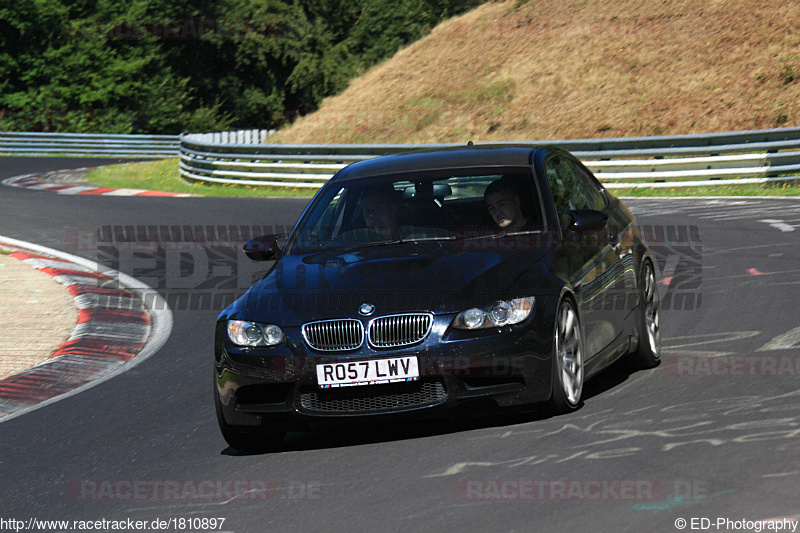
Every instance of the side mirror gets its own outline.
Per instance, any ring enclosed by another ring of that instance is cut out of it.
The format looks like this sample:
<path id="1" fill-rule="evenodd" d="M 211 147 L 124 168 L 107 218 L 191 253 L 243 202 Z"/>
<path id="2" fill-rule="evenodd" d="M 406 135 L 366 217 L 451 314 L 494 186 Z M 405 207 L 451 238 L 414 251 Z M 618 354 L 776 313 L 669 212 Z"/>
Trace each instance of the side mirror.
<path id="1" fill-rule="evenodd" d="M 608 220 L 608 215 L 600 211 L 585 209 L 566 211 L 565 214 L 569 215 L 570 221 L 568 227 L 571 230 L 579 232 L 589 230 L 597 231 L 605 228 Z"/>
<path id="2" fill-rule="evenodd" d="M 281 250 L 277 243 L 278 236 L 274 235 L 263 235 L 251 239 L 244 244 L 243 250 L 247 257 L 254 261 L 270 261 L 279 259 L 281 255 Z"/>

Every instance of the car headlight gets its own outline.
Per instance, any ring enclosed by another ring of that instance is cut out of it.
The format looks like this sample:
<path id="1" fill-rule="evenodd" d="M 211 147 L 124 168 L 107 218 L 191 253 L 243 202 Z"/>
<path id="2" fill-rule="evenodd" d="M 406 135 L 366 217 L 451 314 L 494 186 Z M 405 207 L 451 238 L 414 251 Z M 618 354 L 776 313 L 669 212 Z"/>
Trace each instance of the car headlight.
<path id="1" fill-rule="evenodd" d="M 278 326 L 262 324 L 248 321 L 234 320 L 227 321 L 227 331 L 229 339 L 235 344 L 242 346 L 274 346 L 281 343 L 285 337 L 282 331 Z"/>
<path id="2" fill-rule="evenodd" d="M 526 297 L 505 301 L 499 301 L 489 306 L 482 308 L 472 308 L 458 314 L 453 323 L 453 327 L 460 329 L 478 329 L 496 327 L 520 323 L 530 315 L 534 307 L 535 297 Z"/>

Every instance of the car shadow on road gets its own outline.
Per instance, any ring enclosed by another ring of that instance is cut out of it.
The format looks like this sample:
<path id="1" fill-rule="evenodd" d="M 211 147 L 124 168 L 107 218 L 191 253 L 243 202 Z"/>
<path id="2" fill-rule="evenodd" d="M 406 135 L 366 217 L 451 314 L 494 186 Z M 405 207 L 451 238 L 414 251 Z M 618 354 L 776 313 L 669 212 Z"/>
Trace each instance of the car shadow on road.
<path id="1" fill-rule="evenodd" d="M 450 418 L 385 420 L 375 421 L 346 422 L 314 432 L 290 432 L 278 447 L 258 453 L 248 453 L 229 448 L 222 451 L 222 455 L 237 456 L 306 451 L 355 446 L 423 438 L 430 438 L 455 433 L 513 426 L 560 417 L 569 417 L 569 415 L 554 415 L 545 404 L 531 406 L 523 409 L 503 410 L 485 404 L 463 409 Z M 582 401 L 578 413 L 585 402 L 615 389 L 640 370 L 625 357 L 602 371 L 585 383 Z"/>
<path id="2" fill-rule="evenodd" d="M 641 372 L 647 371 L 638 366 L 627 357 L 623 357 L 606 368 L 585 383 L 582 398 L 584 402 L 609 391 L 615 389 L 625 382 L 635 374 Z"/>

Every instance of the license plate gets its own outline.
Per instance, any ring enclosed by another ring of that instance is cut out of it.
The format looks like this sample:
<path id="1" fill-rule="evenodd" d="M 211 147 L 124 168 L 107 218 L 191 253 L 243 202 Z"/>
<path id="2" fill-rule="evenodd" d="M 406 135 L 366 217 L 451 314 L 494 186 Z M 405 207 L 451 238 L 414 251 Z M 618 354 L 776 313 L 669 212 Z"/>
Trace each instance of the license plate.
<path id="1" fill-rule="evenodd" d="M 318 383 L 321 388 L 333 388 L 350 386 L 369 385 L 407 381 L 414 381 L 419 379 L 419 371 L 418 360 L 416 356 L 350 362 L 317 364 L 316 369 Z"/>

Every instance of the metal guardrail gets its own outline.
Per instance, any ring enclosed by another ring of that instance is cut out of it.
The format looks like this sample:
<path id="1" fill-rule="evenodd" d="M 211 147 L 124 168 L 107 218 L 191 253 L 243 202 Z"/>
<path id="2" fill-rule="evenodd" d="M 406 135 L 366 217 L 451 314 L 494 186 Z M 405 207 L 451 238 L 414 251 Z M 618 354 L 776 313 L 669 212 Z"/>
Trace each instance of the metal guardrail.
<path id="1" fill-rule="evenodd" d="M 180 173 L 186 180 L 247 185 L 304 188 L 319 188 L 337 171 L 350 163 L 379 156 L 417 150 L 464 146 L 457 143 L 432 144 L 316 145 L 265 144 L 270 132 L 266 130 L 241 130 L 243 131 L 172 135 L 138 135 L 0 132 L 0 154 L 27 155 L 68 155 L 122 157 L 173 157 L 180 153 Z M 558 145 L 572 152 L 609 188 L 650 186 L 661 187 L 755 183 L 774 180 L 795 179 L 800 172 L 800 128 L 775 129 L 690 135 L 627 138 L 491 143 L 496 146 Z M 789 178 L 780 175 L 796 175 Z"/>
<path id="2" fill-rule="evenodd" d="M 0 132 L 0 155 L 54 155 L 87 156 L 102 156 L 126 158 L 131 157 L 164 158 L 177 156 L 179 152 L 179 139 L 177 135 L 84 134 L 67 133 Z"/>
<path id="3" fill-rule="evenodd" d="M 777 179 L 797 179 L 776 177 L 785 174 L 800 174 L 800 128 L 777 129 L 690 135 L 627 138 L 491 143 L 495 146 L 514 146 L 557 145 L 572 152 L 609 188 L 651 186 L 672 187 L 737 183 L 754 183 Z M 180 173 L 186 180 L 247 185 L 304 188 L 319 188 L 338 170 L 350 163 L 379 156 L 416 150 L 456 147 L 464 144 L 448 143 L 443 144 L 307 145 L 264 144 L 269 134 L 265 129 L 207 134 L 184 134 L 180 136 Z"/>

